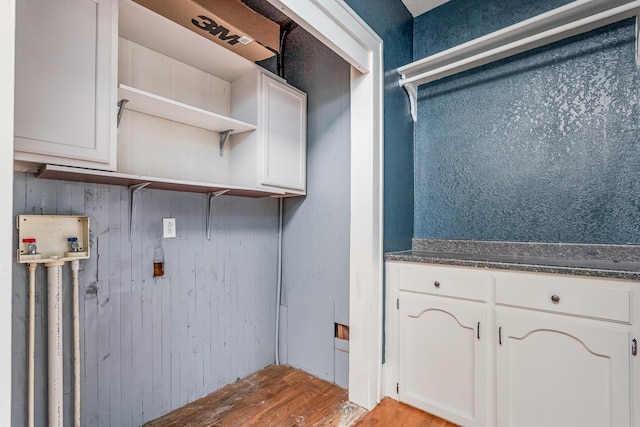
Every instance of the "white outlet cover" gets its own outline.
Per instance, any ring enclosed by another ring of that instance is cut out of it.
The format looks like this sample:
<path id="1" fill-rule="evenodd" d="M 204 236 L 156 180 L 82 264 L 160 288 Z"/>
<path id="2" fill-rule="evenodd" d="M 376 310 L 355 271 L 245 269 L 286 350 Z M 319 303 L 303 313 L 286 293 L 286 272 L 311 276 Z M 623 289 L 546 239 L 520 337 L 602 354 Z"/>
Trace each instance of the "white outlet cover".
<path id="1" fill-rule="evenodd" d="M 176 236 L 176 222 L 175 218 L 163 218 L 163 238 L 175 238 Z"/>

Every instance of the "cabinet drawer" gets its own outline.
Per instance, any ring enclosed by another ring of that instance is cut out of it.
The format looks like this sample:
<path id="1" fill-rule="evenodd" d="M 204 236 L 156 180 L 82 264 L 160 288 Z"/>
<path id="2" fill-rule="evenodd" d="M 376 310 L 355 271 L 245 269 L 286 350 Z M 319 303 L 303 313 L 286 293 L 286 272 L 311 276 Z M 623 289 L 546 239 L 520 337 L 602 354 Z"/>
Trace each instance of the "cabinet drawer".
<path id="1" fill-rule="evenodd" d="M 402 290 L 435 295 L 482 301 L 486 301 L 486 287 L 487 276 L 484 272 L 476 270 L 466 270 L 459 268 L 455 268 L 418 264 L 404 263 L 398 266 L 399 280 L 399 289 Z"/>
<path id="2" fill-rule="evenodd" d="M 615 321 L 630 323 L 630 291 L 626 289 L 616 288 L 614 284 L 599 281 L 603 286 L 576 283 L 580 280 L 550 278 L 546 279 L 535 279 L 504 276 L 498 276 L 496 280 L 496 304 L 506 305 L 533 309 Z"/>

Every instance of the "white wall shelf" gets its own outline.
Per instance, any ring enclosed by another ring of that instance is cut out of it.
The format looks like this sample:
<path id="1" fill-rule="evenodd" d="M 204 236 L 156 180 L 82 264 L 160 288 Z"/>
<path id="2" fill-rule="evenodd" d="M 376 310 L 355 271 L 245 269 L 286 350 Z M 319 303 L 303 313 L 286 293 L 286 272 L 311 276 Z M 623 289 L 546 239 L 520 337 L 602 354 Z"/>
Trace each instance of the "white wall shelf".
<path id="1" fill-rule="evenodd" d="M 484 36 L 427 57 L 398 68 L 398 72 L 401 76 L 399 84 L 406 89 L 410 99 L 412 119 L 417 122 L 417 88 L 421 85 L 431 82 L 533 49 L 608 25 L 638 15 L 640 11 L 640 0 L 633 1 L 625 0 L 579 0 Z M 640 57 L 636 48 L 636 63 L 640 66 Z"/>
<path id="2" fill-rule="evenodd" d="M 200 193 L 215 193 L 225 191 L 224 195 L 260 198 L 261 197 L 284 197 L 286 192 L 275 190 L 259 190 L 252 188 L 212 183 L 206 183 L 129 174 L 71 167 L 46 164 L 38 176 L 40 178 L 80 182 L 127 186 L 128 187 L 143 184 L 148 184 L 143 188 Z"/>
<path id="3" fill-rule="evenodd" d="M 255 130 L 257 126 L 192 106 L 145 91 L 122 84 L 120 83 L 118 93 L 119 99 L 127 99 L 128 101 L 123 108 L 182 123 L 193 126 L 221 133 L 231 130 L 231 135 Z"/>

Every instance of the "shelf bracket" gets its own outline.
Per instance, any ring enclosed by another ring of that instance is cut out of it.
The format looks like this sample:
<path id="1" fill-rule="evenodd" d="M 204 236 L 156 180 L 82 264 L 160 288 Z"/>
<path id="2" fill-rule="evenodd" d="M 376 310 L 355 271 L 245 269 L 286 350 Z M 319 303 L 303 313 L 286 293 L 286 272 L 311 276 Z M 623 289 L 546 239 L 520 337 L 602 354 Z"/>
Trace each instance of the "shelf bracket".
<path id="1" fill-rule="evenodd" d="M 136 204 L 137 199 L 136 195 L 138 191 L 152 183 L 146 182 L 135 185 L 129 186 L 130 196 L 130 215 L 129 228 L 130 226 L 129 233 L 129 241 L 132 242 L 132 238 L 134 226 L 134 221 L 135 215 L 137 208 L 137 202 Z"/>
<path id="2" fill-rule="evenodd" d="M 119 129 L 119 127 L 124 108 L 125 106 L 129 101 L 128 99 L 121 99 L 117 104 L 118 108 L 117 117 L 117 129 Z"/>
<path id="3" fill-rule="evenodd" d="M 210 240 L 211 232 L 212 210 L 212 205 L 213 199 L 226 193 L 231 190 L 227 189 L 216 192 L 208 194 L 207 216 L 206 229 L 206 236 L 207 240 Z"/>
<path id="4" fill-rule="evenodd" d="M 220 157 L 223 157 L 223 153 L 224 147 L 227 142 L 230 135 L 233 130 L 234 129 L 228 129 L 230 130 L 223 131 L 219 133 L 220 138 L 219 145 L 219 153 Z"/>
<path id="5" fill-rule="evenodd" d="M 403 86 L 407 93 L 409 98 L 411 116 L 414 122 L 417 122 L 417 99 L 418 95 L 417 88 L 413 83 L 405 83 L 407 84 L 400 83 L 401 86 Z"/>
<path id="6" fill-rule="evenodd" d="M 638 14 L 637 16 L 636 14 L 635 29 L 635 57 L 636 65 L 639 69 L 640 67 L 640 14 Z"/>

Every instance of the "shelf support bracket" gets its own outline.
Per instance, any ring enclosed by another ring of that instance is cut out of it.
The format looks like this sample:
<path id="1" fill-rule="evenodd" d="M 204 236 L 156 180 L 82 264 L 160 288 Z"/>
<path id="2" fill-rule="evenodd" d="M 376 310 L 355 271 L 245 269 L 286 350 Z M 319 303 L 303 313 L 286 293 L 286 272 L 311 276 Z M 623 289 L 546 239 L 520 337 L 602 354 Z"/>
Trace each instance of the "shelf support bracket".
<path id="1" fill-rule="evenodd" d="M 409 98 L 411 116 L 414 122 L 417 122 L 417 99 L 418 95 L 417 88 L 413 83 L 409 83 L 403 84 L 401 81 L 400 85 L 403 86 L 407 93 Z"/>
<path id="2" fill-rule="evenodd" d="M 638 14 L 637 16 L 636 14 L 635 29 L 635 57 L 636 65 L 639 69 L 640 67 L 640 14 Z"/>
<path id="3" fill-rule="evenodd" d="M 129 241 L 132 242 L 132 238 L 134 226 L 134 220 L 137 208 L 137 202 L 136 204 L 137 199 L 136 195 L 138 191 L 152 183 L 148 182 L 137 184 L 129 187 L 130 195 L 130 216 L 129 227 L 130 225 L 129 234 Z"/>
<path id="4" fill-rule="evenodd" d="M 128 99 L 121 99 L 117 104 L 118 108 L 117 117 L 117 129 L 119 129 L 119 127 L 124 108 L 125 106 L 129 101 Z"/>
<path id="5" fill-rule="evenodd" d="M 226 193 L 231 190 L 227 189 L 216 192 L 208 194 L 207 216 L 206 229 L 206 236 L 207 240 L 210 240 L 211 232 L 212 210 L 212 205 L 213 199 Z"/>
<path id="6" fill-rule="evenodd" d="M 230 135 L 233 130 L 234 129 L 228 129 L 230 130 L 223 131 L 219 133 L 220 138 L 219 145 L 219 153 L 220 157 L 223 157 L 223 153 L 224 147 L 227 142 Z"/>

